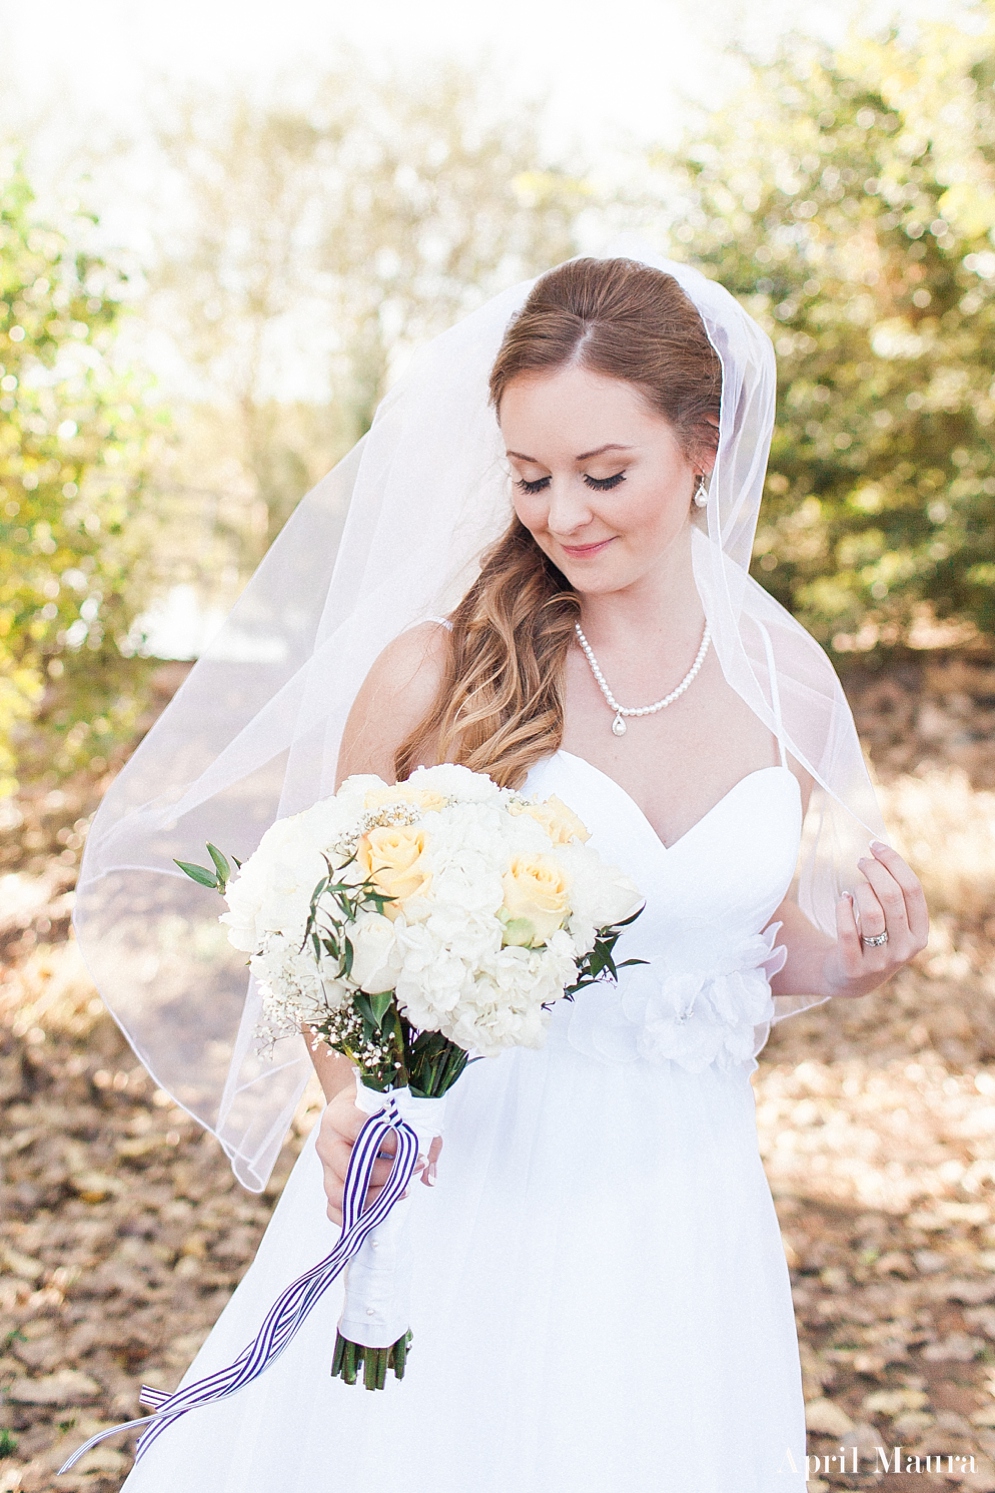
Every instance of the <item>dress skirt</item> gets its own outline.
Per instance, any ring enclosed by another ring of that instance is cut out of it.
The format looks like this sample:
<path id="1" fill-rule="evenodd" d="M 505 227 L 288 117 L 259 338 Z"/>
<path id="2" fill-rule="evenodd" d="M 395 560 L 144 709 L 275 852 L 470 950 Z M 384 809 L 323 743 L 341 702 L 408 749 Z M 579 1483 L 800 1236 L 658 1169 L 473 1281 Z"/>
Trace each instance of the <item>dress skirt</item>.
<path id="1" fill-rule="evenodd" d="M 758 1147 L 750 1062 L 693 1073 L 674 1063 L 605 1064 L 553 1039 L 545 1048 L 472 1063 L 451 1094 L 436 1187 L 415 1185 L 412 1341 L 405 1378 L 376 1393 L 331 1378 L 329 1371 L 343 1291 L 337 1281 L 284 1353 L 258 1379 L 227 1401 L 190 1412 L 161 1434 L 124 1485 L 131 1493 L 497 1493 L 804 1493 L 805 1428 L 798 1346 L 785 1254 Z M 282 1288 L 331 1250 L 338 1232 L 328 1220 L 313 1132 L 297 1162 L 254 1260 L 183 1382 L 214 1372 L 239 1355 Z"/>

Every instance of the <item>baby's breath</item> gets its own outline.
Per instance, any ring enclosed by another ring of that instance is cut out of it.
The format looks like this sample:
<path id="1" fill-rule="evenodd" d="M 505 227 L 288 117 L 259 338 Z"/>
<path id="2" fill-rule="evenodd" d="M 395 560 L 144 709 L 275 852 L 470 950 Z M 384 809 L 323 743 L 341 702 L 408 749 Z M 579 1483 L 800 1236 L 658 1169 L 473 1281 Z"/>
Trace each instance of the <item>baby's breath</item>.
<path id="1" fill-rule="evenodd" d="M 329 1011 L 313 1025 L 312 1051 L 323 1043 L 333 1050 L 347 1055 L 363 1072 L 379 1077 L 391 1056 L 390 1047 L 367 1035 L 367 1027 L 360 1015 L 353 1006 L 347 1004 Z"/>
<path id="2" fill-rule="evenodd" d="M 333 844 L 330 849 L 331 858 L 344 864 L 354 857 L 360 840 L 374 828 L 405 827 L 419 823 L 424 815 L 424 811 L 410 801 L 399 800 L 364 812 L 357 821 L 355 827 Z"/>

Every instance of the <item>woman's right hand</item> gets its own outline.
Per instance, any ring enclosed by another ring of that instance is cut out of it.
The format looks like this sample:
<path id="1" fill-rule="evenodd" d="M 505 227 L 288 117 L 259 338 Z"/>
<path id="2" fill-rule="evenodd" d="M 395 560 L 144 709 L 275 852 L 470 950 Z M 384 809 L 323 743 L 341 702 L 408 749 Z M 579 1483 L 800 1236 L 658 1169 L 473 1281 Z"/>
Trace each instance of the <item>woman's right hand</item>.
<path id="1" fill-rule="evenodd" d="M 324 1188 L 327 1200 L 327 1217 L 341 1227 L 344 1184 L 354 1144 L 368 1116 L 353 1102 L 354 1088 L 351 1084 L 339 1092 L 329 1101 L 320 1120 L 316 1148 L 324 1173 Z M 397 1144 L 397 1136 L 392 1132 L 383 1137 L 367 1195 L 366 1206 L 371 1203 L 388 1179 Z"/>

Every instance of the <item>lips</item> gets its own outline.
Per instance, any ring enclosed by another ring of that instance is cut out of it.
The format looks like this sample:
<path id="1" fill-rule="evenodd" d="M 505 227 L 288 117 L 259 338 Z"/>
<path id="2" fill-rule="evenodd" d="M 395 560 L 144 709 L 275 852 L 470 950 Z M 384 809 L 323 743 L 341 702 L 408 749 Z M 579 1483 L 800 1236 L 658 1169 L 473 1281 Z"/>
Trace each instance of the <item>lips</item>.
<path id="1" fill-rule="evenodd" d="M 613 537 L 594 544 L 579 546 L 572 546 L 561 543 L 561 548 L 564 554 L 570 558 L 580 560 L 594 557 L 604 551 L 613 541 Z"/>

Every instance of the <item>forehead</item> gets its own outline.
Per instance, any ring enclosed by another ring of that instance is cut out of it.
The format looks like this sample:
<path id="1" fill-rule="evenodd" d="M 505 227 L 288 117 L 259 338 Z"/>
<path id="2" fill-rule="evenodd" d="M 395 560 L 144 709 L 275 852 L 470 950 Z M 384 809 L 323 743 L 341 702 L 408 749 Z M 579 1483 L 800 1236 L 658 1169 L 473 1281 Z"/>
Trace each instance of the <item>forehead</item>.
<path id="1" fill-rule="evenodd" d="M 498 418 L 508 450 L 534 456 L 545 453 L 576 455 L 608 444 L 640 445 L 673 437 L 671 424 L 650 406 L 643 392 L 632 383 L 574 365 L 554 370 L 522 373 L 510 381 L 503 392 Z"/>

